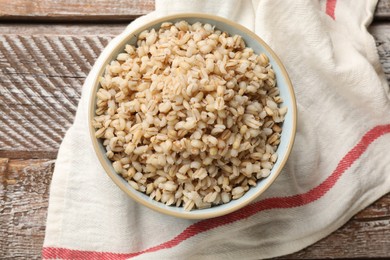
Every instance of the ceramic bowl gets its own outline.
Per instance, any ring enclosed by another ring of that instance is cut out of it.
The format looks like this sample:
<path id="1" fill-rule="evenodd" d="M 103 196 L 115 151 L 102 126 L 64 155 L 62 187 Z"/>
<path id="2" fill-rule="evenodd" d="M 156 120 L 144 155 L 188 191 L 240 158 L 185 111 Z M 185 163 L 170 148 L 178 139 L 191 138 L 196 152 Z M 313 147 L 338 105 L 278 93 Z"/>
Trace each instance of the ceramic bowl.
<path id="1" fill-rule="evenodd" d="M 211 15 L 191 13 L 177 14 L 156 19 L 133 30 L 128 30 L 113 40 L 99 58 L 98 63 L 101 66 L 95 66 L 90 76 L 93 76 L 93 86 L 90 94 L 89 115 L 89 120 L 90 134 L 95 151 L 100 162 L 106 172 L 116 185 L 137 202 L 152 209 L 162 213 L 177 217 L 191 219 L 201 219 L 221 216 L 237 210 L 245 206 L 258 197 L 266 190 L 270 187 L 280 173 L 288 158 L 292 148 L 295 136 L 297 112 L 296 111 L 296 103 L 293 88 L 291 82 L 285 68 L 280 60 L 271 48 L 260 38 L 255 34 L 246 28 L 238 24 L 227 19 Z M 106 65 L 112 60 L 116 58 L 117 54 L 123 51 L 126 44 L 130 44 L 135 45 L 137 36 L 142 31 L 153 28 L 158 29 L 163 22 L 175 22 L 184 20 L 192 24 L 196 22 L 207 23 L 213 25 L 217 29 L 227 32 L 231 35 L 237 34 L 242 36 L 247 46 L 252 48 L 257 53 L 265 53 L 269 58 L 277 79 L 277 85 L 280 90 L 280 95 L 284 100 L 283 105 L 289 108 L 282 126 L 281 141 L 277 150 L 278 158 L 271 171 L 269 176 L 259 181 L 256 187 L 252 187 L 239 199 L 230 201 L 229 203 L 205 209 L 195 209 L 191 211 L 186 211 L 181 207 L 169 206 L 151 199 L 145 194 L 135 190 L 119 175 L 115 172 L 110 161 L 105 155 L 106 152 L 101 140 L 95 137 L 95 130 L 92 124 L 92 120 L 95 115 L 96 101 L 96 94 L 99 87 L 99 78 L 104 72 Z"/>

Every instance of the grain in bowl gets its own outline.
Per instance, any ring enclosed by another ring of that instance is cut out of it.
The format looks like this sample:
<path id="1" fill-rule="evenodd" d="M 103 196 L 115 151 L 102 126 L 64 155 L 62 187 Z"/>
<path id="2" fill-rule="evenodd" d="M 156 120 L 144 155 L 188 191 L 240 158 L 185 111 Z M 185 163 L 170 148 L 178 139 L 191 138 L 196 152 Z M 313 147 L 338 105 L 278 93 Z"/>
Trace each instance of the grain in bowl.
<path id="1" fill-rule="evenodd" d="M 93 123 L 96 137 L 101 139 L 114 169 L 120 175 L 136 190 L 147 194 L 150 198 L 168 205 L 182 207 L 187 211 L 207 208 L 241 198 L 252 186 L 256 186 L 259 180 L 267 177 L 278 158 L 277 148 L 280 142 L 282 124 L 288 108 L 280 105 L 283 101 L 279 94 L 274 71 L 265 53 L 256 53 L 247 46 L 240 35 L 230 35 L 207 23 L 196 22 L 191 24 L 183 20 L 174 23 L 168 22 L 162 23 L 160 28 L 147 30 L 140 33 L 135 46 L 128 44 L 106 68 L 100 80 L 100 87 L 97 92 L 96 108 Z"/>

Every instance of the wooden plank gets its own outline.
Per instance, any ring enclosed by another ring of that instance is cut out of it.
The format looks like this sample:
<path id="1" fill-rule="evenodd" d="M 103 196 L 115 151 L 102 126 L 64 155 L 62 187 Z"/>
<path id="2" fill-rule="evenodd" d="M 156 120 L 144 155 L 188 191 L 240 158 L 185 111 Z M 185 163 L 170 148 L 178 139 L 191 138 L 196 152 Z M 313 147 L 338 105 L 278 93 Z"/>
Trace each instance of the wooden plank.
<path id="1" fill-rule="evenodd" d="M 51 26 L 41 25 L 24 27 L 20 34 L 13 34 L 21 27 L 14 24 L 2 25 L 0 27 L 0 82 L 0 137 L 0 157 L 11 158 L 56 158 L 59 145 L 66 131 L 73 120 L 79 99 L 82 85 L 93 63 L 109 40 L 125 28 L 126 24 L 114 25 L 55 25 Z M 371 31 L 376 38 L 378 50 L 383 67 L 390 83 L 390 25 L 379 24 L 371 27 Z"/>
<path id="2" fill-rule="evenodd" d="M 101 22 L 124 21 L 129 21 L 139 16 L 150 12 L 154 10 L 154 0 L 36 0 L 32 1 L 28 0 L 0 0 L 0 20 L 5 21 L 82 21 L 97 21 Z M 375 19 L 386 20 L 390 20 L 390 0 L 379 0 L 375 15 Z"/>
<path id="3" fill-rule="evenodd" d="M 154 0 L 33 0 L 35 1 L 27 0 L 0 0 L 0 20 L 7 21 L 65 21 L 97 21 L 101 22 L 122 21 L 130 21 L 139 16 L 150 12 L 154 10 Z"/>
<path id="4" fill-rule="evenodd" d="M 2 158 L 0 164 L 0 257 L 8 259 L 39 259 L 44 237 L 49 191 L 49 187 L 55 162 L 51 160 L 13 160 Z M 326 238 L 300 252 L 281 258 L 287 259 L 351 258 L 364 257 L 368 258 L 385 257 L 390 256 L 390 193 L 357 215 L 341 228 Z"/>
<path id="5" fill-rule="evenodd" d="M 5 157 L 19 158 L 29 156 L 28 152 L 43 151 L 44 158 L 55 158 L 59 145 L 67 129 L 72 123 L 80 96 L 81 88 L 87 74 L 98 55 L 112 36 L 57 36 L 33 35 L 29 36 L 21 35 L 0 35 L 0 87 L 0 137 L 0 156 Z M 36 152 L 29 155 L 36 157 Z"/>
<path id="6" fill-rule="evenodd" d="M 0 23 L 0 35 L 25 35 L 23 36 L 41 35 L 50 36 L 48 35 L 67 36 L 86 36 L 107 35 L 113 37 L 121 33 L 125 29 L 128 24 L 126 23 L 113 23 L 109 24 L 89 23 L 49 23 L 51 24 L 43 23 L 11 23 Z"/>
<path id="7" fill-rule="evenodd" d="M 375 20 L 390 20 L 390 0 L 379 0 L 377 6 L 375 13 Z"/>
<path id="8" fill-rule="evenodd" d="M 375 39 L 380 60 L 388 81 L 390 86 L 390 24 L 380 24 L 372 26 L 371 26 L 369 30 L 372 35 L 373 35 Z"/>
<path id="9" fill-rule="evenodd" d="M 41 259 L 40 255 L 44 237 L 49 193 L 49 185 L 51 180 L 54 162 L 49 160 L 9 160 L 4 158 L 0 160 L 0 259 Z"/>

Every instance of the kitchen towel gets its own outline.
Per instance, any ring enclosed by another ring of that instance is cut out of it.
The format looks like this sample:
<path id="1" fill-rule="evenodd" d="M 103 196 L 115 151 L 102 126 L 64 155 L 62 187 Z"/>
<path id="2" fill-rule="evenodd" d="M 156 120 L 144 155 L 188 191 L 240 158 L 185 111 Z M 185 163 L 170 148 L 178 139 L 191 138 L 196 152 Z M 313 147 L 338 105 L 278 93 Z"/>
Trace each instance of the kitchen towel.
<path id="1" fill-rule="evenodd" d="M 132 22 L 125 30 L 129 30 L 152 19 L 177 12 L 204 12 L 222 16 L 242 24 L 263 38 L 280 57 L 290 75 L 296 94 L 298 110 L 297 134 L 293 150 L 285 168 L 272 186 L 253 203 L 226 216 L 204 220 L 184 220 L 160 214 L 134 202 L 112 182 L 101 167 L 93 149 L 88 130 L 87 111 L 92 79 L 97 74 L 95 65 L 85 82 L 75 120 L 61 144 L 50 190 L 50 198 L 45 241 L 42 253 L 44 259 L 253 259 L 276 257 L 298 251 L 325 237 L 340 227 L 359 211 L 390 191 L 390 100 L 389 88 L 380 64 L 374 40 L 367 30 L 373 18 L 376 0 L 257 0 L 212 0 L 156 0 L 156 10 Z M 122 35 L 118 35 L 103 51 L 108 52 Z M 103 60 L 97 59 L 96 66 Z"/>

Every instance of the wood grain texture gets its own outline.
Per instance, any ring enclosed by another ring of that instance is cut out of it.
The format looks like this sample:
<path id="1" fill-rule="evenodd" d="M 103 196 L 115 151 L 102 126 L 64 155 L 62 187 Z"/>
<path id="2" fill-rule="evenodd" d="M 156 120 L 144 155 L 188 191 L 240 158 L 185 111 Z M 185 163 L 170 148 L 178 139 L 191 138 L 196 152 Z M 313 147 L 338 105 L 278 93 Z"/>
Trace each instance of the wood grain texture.
<path id="1" fill-rule="evenodd" d="M 44 237 L 49 193 L 49 185 L 51 180 L 54 162 L 49 160 L 11 160 L 0 158 L 0 259 L 40 259 L 42 245 Z"/>
<path id="2" fill-rule="evenodd" d="M 97 24 L 87 23 L 49 23 L 51 24 L 43 23 L 0 23 L 0 35 L 19 35 L 30 36 L 35 35 L 37 36 L 42 35 L 49 36 L 53 35 L 62 36 L 79 36 L 81 37 L 86 36 L 107 35 L 113 37 L 119 34 L 124 30 L 128 23 L 121 23 L 103 24 L 95 23 Z"/>
<path id="3" fill-rule="evenodd" d="M 15 0 L 11 1 L 7 0 L 0 0 L 0 20 L 5 21 L 57 21 L 97 21 L 102 22 L 125 21 L 129 21 L 139 16 L 150 12 L 154 10 L 154 0 L 33 0 Z M 390 20 L 390 0 L 379 0 L 375 15 L 375 19 L 386 20 Z"/>
<path id="4" fill-rule="evenodd" d="M 40 259 L 41 248 L 43 243 L 49 193 L 49 187 L 54 167 L 54 161 L 45 159 L 31 160 L 15 160 L 0 157 L 0 259 Z M 284 257 L 280 259 L 314 259 L 329 258 L 386 257 L 390 256 L 390 193 L 382 198 L 351 219 L 347 224 L 326 238 L 311 246 L 297 253 Z"/>
<path id="5" fill-rule="evenodd" d="M 56 158 L 59 145 L 66 131 L 72 123 L 80 96 L 82 85 L 92 65 L 106 44 L 117 34 L 125 28 L 126 24 L 112 25 L 52 25 L 21 26 L 13 24 L 2 25 L 0 27 L 0 57 L 0 137 L 0 157 L 11 158 Z M 371 27 L 370 29 L 376 39 L 378 51 L 386 75 L 390 83 L 390 25 L 380 24 Z M 15 35 L 15 31 L 24 33 Z"/>
<path id="6" fill-rule="evenodd" d="M 390 20 L 390 0 L 379 0 L 377 6 L 375 13 L 375 19 L 378 20 Z"/>
<path id="7" fill-rule="evenodd" d="M 30 21 L 97 21 L 101 22 L 120 21 L 130 21 L 135 18 L 154 10 L 154 0 L 33 0 L 15 0 L 11 1 L 7 0 L 0 0 L 0 19 L 4 21 L 23 21 L 21 20 Z"/>
<path id="8" fill-rule="evenodd" d="M 382 67 L 386 75 L 388 81 L 390 86 L 390 24 L 382 24 L 370 27 L 370 31 L 374 37 L 376 41 L 376 43 L 377 49 Z"/>
<path id="9" fill-rule="evenodd" d="M 12 35 L 0 35 L 0 137 L 0 156 L 4 157 L 14 153 L 13 158 L 44 155 L 44 158 L 55 158 L 59 145 L 67 129 L 72 123 L 80 96 L 81 87 L 87 74 L 98 55 L 112 36 L 56 36 L 34 35 L 30 36 Z"/>

